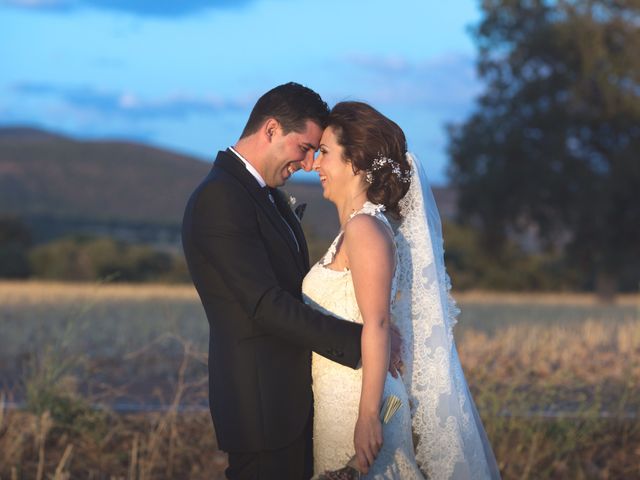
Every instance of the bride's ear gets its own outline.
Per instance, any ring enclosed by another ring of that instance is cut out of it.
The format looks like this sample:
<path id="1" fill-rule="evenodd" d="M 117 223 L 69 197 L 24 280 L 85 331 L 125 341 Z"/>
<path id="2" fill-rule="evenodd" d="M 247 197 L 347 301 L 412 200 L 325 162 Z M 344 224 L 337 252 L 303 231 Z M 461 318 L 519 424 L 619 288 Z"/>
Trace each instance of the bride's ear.
<path id="1" fill-rule="evenodd" d="M 366 171 L 364 170 L 358 169 L 352 164 L 352 169 L 354 177 L 361 177 L 361 180 L 366 183 Z"/>

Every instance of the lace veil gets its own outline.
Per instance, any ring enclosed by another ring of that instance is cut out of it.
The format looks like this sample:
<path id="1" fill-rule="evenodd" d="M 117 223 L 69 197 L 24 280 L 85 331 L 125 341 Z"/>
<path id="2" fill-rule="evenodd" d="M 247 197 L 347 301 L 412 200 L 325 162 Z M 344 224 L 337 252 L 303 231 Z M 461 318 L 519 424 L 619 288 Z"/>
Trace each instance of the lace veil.
<path id="1" fill-rule="evenodd" d="M 429 479 L 500 478 L 494 456 L 464 378 L 454 341 L 453 330 L 459 310 L 449 292 L 451 285 L 444 264 L 443 240 L 439 213 L 423 167 L 412 154 L 407 153 L 412 170 L 410 189 L 400 204 L 403 219 L 395 235 L 398 256 L 397 293 L 392 309 L 392 316 L 403 337 L 402 357 L 405 367 L 403 378 L 410 398 L 417 463 Z"/>

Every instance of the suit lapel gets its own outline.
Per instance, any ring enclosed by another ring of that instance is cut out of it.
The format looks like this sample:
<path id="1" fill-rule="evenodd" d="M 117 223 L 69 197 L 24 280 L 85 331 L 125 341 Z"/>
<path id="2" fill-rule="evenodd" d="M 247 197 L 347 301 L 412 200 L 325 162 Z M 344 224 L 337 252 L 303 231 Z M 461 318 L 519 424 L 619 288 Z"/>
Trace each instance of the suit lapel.
<path id="1" fill-rule="evenodd" d="M 235 177 L 247 191 L 283 238 L 290 250 L 297 266 L 303 274 L 306 272 L 305 263 L 288 229 L 278 211 L 271 202 L 265 192 L 260 186 L 256 180 L 237 157 L 231 151 L 220 151 L 217 156 L 214 165 L 223 169 Z M 296 238 L 300 241 L 297 233 Z M 302 251 L 302 242 L 300 244 Z"/>
<path id="2" fill-rule="evenodd" d="M 278 208 L 278 209 L 287 222 L 291 227 L 300 246 L 300 252 L 303 262 L 306 272 L 309 268 L 309 261 L 308 246 L 307 246 L 303 230 L 300 222 L 290 207 L 285 195 L 279 189 L 273 189 L 275 192 L 274 199 Z"/>

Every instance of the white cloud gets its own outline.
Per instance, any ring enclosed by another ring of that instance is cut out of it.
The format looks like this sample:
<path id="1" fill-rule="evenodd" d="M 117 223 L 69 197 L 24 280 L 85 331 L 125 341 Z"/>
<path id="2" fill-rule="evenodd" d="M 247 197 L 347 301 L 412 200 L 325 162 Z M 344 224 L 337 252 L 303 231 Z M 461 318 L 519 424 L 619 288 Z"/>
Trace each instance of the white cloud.
<path id="1" fill-rule="evenodd" d="M 2 0 L 0 3 L 5 4 L 12 6 L 27 8 L 49 8 L 54 7 L 65 6 L 69 4 L 68 0 Z"/>
<path id="2" fill-rule="evenodd" d="M 205 10 L 220 8 L 232 9 L 241 8 L 253 0 L 180 0 L 170 1 L 148 0 L 0 0 L 0 5 L 34 10 L 39 9 L 64 13 L 80 8 L 91 8 L 104 10 L 119 11 L 139 16 L 170 17 L 193 14 Z"/>
<path id="3" fill-rule="evenodd" d="M 47 97 L 74 109 L 78 112 L 105 117 L 156 118 L 180 118 L 193 114 L 214 115 L 222 111 L 233 111 L 249 109 L 251 105 L 244 100 L 222 98 L 213 94 L 201 95 L 195 95 L 183 92 L 179 92 L 153 98 L 144 98 L 132 92 L 116 92 L 89 86 L 64 86 L 42 83 L 23 82 L 12 86 L 11 91 L 29 98 Z"/>
<path id="4" fill-rule="evenodd" d="M 419 61 L 411 61 L 399 55 L 383 56 L 352 54 L 346 56 L 343 61 L 360 71 L 363 89 L 367 98 L 376 103 L 433 108 L 444 111 L 466 109 L 472 105 L 475 97 L 479 94 L 481 86 L 475 75 L 474 61 L 471 56 L 453 52 Z"/>
<path id="5" fill-rule="evenodd" d="M 123 108 L 134 108 L 139 104 L 138 100 L 135 95 L 134 95 L 130 93 L 125 93 L 120 96 L 119 103 L 119 105 Z"/>

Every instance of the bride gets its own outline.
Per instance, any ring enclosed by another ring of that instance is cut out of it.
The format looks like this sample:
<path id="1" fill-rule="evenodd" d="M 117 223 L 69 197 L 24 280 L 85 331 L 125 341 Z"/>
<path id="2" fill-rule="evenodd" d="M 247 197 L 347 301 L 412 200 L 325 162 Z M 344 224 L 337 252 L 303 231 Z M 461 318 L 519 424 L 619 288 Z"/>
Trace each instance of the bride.
<path id="1" fill-rule="evenodd" d="M 452 333 L 457 310 L 449 295 L 449 284 L 444 265 L 440 219 L 425 175 L 419 163 L 407 152 L 405 136 L 396 124 L 368 105 L 358 102 L 342 102 L 333 107 L 313 167 L 319 175 L 325 197 L 337 206 L 341 229 L 325 255 L 307 274 L 302 286 L 305 303 L 349 321 L 362 323 L 362 369 L 353 370 L 314 354 L 312 364 L 314 399 L 314 467 L 316 475 L 342 468 L 355 452 L 358 468 L 367 478 L 408 480 L 415 479 L 498 479 L 499 474 L 495 460 L 463 375 Z M 395 378 L 388 373 L 389 353 L 389 329 L 392 324 L 399 329 L 403 339 L 402 360 L 404 367 L 402 378 Z M 384 426 L 379 417 L 383 401 L 393 395 L 401 400 L 401 408 Z"/>

